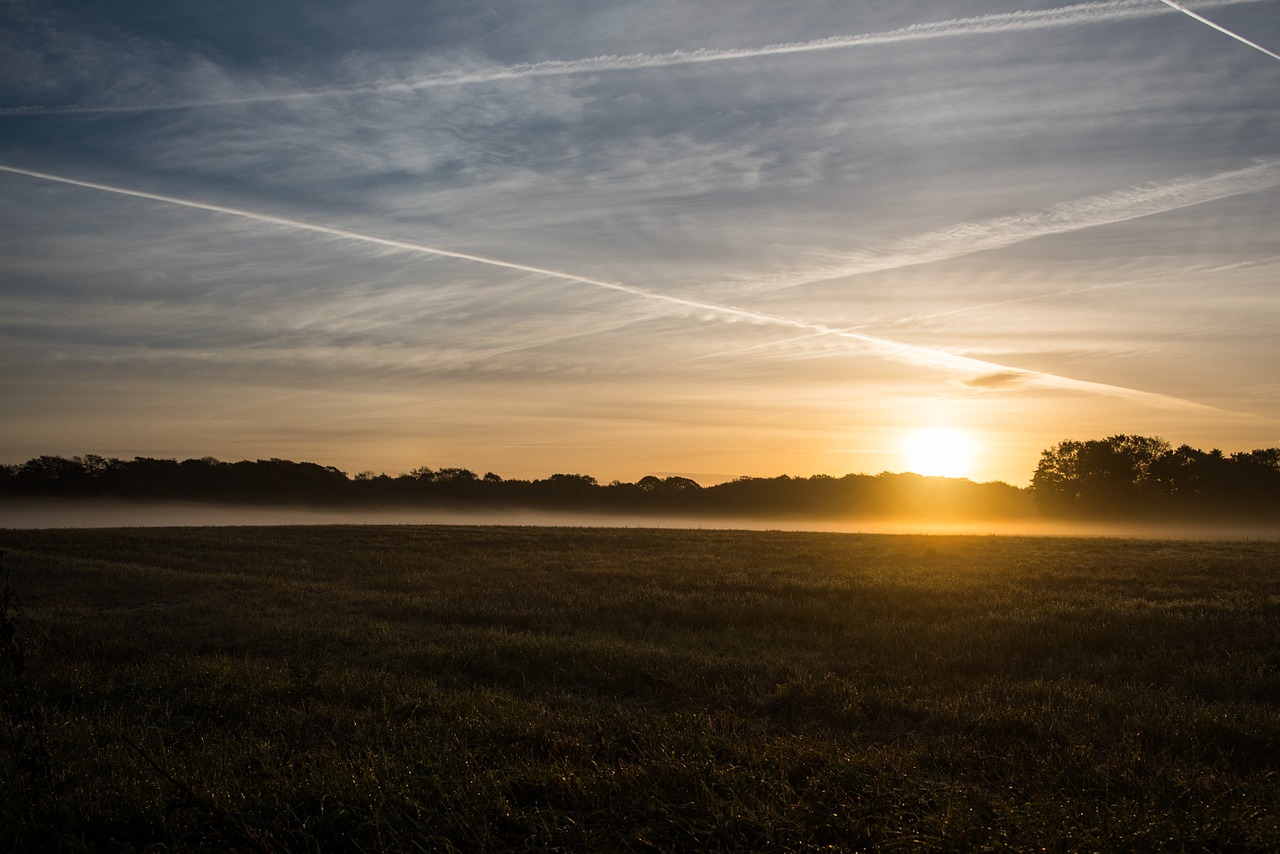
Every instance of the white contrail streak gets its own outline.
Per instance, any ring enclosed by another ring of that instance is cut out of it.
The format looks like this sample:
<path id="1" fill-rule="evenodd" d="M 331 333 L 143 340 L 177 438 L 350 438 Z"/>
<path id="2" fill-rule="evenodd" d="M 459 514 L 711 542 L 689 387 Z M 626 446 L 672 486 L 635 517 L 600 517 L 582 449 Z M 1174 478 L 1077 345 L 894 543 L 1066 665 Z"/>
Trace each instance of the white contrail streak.
<path id="1" fill-rule="evenodd" d="M 1224 34 L 1275 59 L 1280 60 L 1280 55 L 1202 16 L 1180 4 L 1171 0 L 1159 0 L 1164 4 Z"/>
<path id="2" fill-rule="evenodd" d="M 878 252 L 867 251 L 850 254 L 842 263 L 818 266 L 754 280 L 724 283 L 721 287 L 735 293 L 773 291 L 814 283 L 936 262 L 1013 245 L 1028 240 L 1151 216 L 1249 192 L 1280 186 L 1280 160 L 1261 161 L 1244 168 L 1205 177 L 1186 176 L 1162 183 L 1140 186 L 1058 204 L 1045 210 L 972 222 L 911 237 Z"/>
<path id="3" fill-rule="evenodd" d="M 356 86 L 138 105 L 54 107 L 29 106 L 0 109 L 0 116 L 106 113 L 128 113 L 301 100 L 335 96 L 403 92 L 518 79 L 633 70 L 728 61 L 782 55 L 878 46 L 917 41 L 1047 29 L 1145 17 L 1168 13 L 1146 0 L 1103 0 L 1044 10 L 1018 11 L 924 23 L 877 33 L 835 36 L 811 41 L 767 45 L 755 48 L 678 50 L 657 54 L 605 55 L 573 60 L 554 60 L 400 81 L 382 81 Z M 1267 0 L 1207 0 L 1206 6 L 1221 6 L 1260 2 Z"/>
<path id="4" fill-rule="evenodd" d="M 707 316 L 803 331 L 853 341 L 883 358 L 905 364 L 969 375 L 973 383 L 984 387 L 1030 385 L 1117 397 L 1161 406 L 1202 411 L 1220 411 L 1215 408 L 1179 398 L 1112 385 L 1084 381 L 1053 374 L 1014 367 L 808 321 L 733 306 L 659 293 L 630 285 L 413 242 L 380 237 L 359 232 L 208 203 L 88 181 L 0 164 L 1 172 L 247 219 L 295 230 L 321 234 L 411 252 L 456 259 L 568 281 L 699 312 Z"/>

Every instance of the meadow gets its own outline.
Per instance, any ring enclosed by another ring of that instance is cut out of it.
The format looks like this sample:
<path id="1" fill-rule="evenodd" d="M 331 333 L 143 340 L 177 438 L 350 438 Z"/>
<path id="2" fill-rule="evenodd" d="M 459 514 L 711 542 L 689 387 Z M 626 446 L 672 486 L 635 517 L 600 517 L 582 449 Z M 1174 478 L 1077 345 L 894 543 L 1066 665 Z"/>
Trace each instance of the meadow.
<path id="1" fill-rule="evenodd" d="M 1269 542 L 460 526 L 300 526 L 0 531 L 4 567 L 20 602 L 6 608 L 0 772 L 0 849 L 94 851 L 874 850 L 1280 850 L 1280 543 Z"/>

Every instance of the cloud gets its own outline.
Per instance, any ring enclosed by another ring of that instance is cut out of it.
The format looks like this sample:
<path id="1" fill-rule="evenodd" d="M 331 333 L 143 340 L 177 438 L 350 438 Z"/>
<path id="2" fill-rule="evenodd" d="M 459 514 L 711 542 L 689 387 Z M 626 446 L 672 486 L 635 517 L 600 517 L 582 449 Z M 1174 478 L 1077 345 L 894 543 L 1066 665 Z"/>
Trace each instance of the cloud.
<path id="1" fill-rule="evenodd" d="M 399 93 L 270 104 L 245 109 L 8 125 L 14 136 L 48 134 L 49 144 L 36 157 L 16 152 L 0 159 L 64 173 L 118 174 L 117 183 L 291 215 L 314 222 L 340 221 L 365 232 L 465 247 L 550 267 L 571 256 L 578 273 L 718 297 L 711 284 L 825 263 L 857 248 L 883 252 L 897 235 L 926 234 L 937 226 L 991 214 L 1038 208 L 1086 188 L 1099 190 L 1169 173 L 1160 156 L 1138 160 L 1117 150 L 1115 124 L 1165 126 L 1179 90 L 1127 72 L 1149 60 L 1145 44 L 1127 53 L 1121 64 L 1084 62 L 1038 49 L 1098 35 L 1090 30 L 1000 40 L 1001 62 L 971 62 L 973 42 L 961 39 L 844 55 L 829 51 L 769 64 L 769 76 L 743 74 L 753 63 L 722 63 L 666 73 L 602 76 L 581 87 L 566 76 L 553 83 L 514 82 L 481 90 L 440 87 L 418 95 Z M 386 54 L 370 59 L 366 71 L 445 61 L 439 57 Z M 992 167 L 1015 170 L 999 206 L 986 205 Z M 1153 19 L 1107 31 L 1124 42 L 1151 34 Z M 1196 109 L 1187 122 L 1223 127 L 1223 116 Z M 1245 162 L 1255 151 L 1216 151 L 1227 162 Z M 1159 4 L 1149 5 L 1178 26 L 1179 16 Z M 946 162 L 953 152 L 967 161 L 962 170 Z M 1084 160 L 1090 172 L 1063 181 Z M 661 241 L 662 253 L 645 251 L 648 240 Z M 1111 146 L 1103 158 L 1089 155 L 1102 143 Z M 990 152 L 1001 147 L 1011 155 L 998 161 Z"/>
<path id="2" fill-rule="evenodd" d="M 625 284 L 469 253 L 244 210 L 82 180 L 0 164 L 0 171 L 57 183 L 242 218 L 299 231 L 309 232 L 386 248 L 458 260 L 575 283 L 657 303 L 708 318 L 751 323 L 825 335 L 855 343 L 865 351 L 894 362 L 964 375 L 987 375 L 998 373 L 1037 386 L 1115 397 L 1166 407 L 1201 410 L 1213 408 L 1173 397 L 1112 385 L 1084 381 L 1051 373 L 1021 369 L 956 354 L 939 349 L 911 344 L 809 321 L 744 308 L 656 292 Z M 1274 167 L 1280 174 L 1280 163 Z"/>
<path id="3" fill-rule="evenodd" d="M 1243 168 L 1204 177 L 1187 176 L 1062 203 L 1045 210 L 970 222 L 900 240 L 876 252 L 866 251 L 849 255 L 842 263 L 811 267 L 763 278 L 725 283 L 725 287 L 740 293 L 774 291 L 814 283 L 940 261 L 1004 247 L 1041 237 L 1071 232 L 1169 212 L 1220 199 L 1280 186 L 1280 160 L 1265 160 Z"/>
<path id="4" fill-rule="evenodd" d="M 1104 0 L 1051 9 L 1008 12 L 922 23 L 882 32 L 832 36 L 814 40 L 732 49 L 682 49 L 667 52 L 596 56 L 572 60 L 553 60 L 507 66 L 457 70 L 414 79 L 386 80 L 361 85 L 284 91 L 263 91 L 225 96 L 105 105 L 88 104 L 59 107 L 24 105 L 0 109 L 0 116 L 19 117 L 35 115 L 129 113 L 306 100 L 342 96 L 397 93 L 543 77 L 590 74 L 734 61 L 798 54 L 892 45 L 901 43 L 1051 29 L 1148 17 L 1166 12 L 1145 0 Z M 1213 7 L 1262 2 L 1267 0 L 1206 0 L 1204 6 Z M 1162 0 L 1169 6 L 1220 28 L 1177 4 Z M 1222 30 L 1260 50 L 1271 53 L 1230 32 Z"/>
<path id="5" fill-rule="evenodd" d="M 1024 384 L 1026 379 L 1023 373 L 1016 371 L 1000 371 L 969 378 L 962 380 L 963 385 L 974 388 L 983 389 L 1001 389 Z"/>

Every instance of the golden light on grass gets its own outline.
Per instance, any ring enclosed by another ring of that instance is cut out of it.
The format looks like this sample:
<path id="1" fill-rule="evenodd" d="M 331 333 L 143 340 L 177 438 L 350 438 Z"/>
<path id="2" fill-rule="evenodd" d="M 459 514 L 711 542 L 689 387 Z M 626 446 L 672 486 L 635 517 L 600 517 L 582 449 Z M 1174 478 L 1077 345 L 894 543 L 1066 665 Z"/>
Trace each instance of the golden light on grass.
<path id="1" fill-rule="evenodd" d="M 973 470 L 976 448 L 976 443 L 970 434 L 963 430 L 952 428 L 925 428 L 909 431 L 902 439 L 902 452 L 907 470 L 926 476 L 969 477 Z"/>

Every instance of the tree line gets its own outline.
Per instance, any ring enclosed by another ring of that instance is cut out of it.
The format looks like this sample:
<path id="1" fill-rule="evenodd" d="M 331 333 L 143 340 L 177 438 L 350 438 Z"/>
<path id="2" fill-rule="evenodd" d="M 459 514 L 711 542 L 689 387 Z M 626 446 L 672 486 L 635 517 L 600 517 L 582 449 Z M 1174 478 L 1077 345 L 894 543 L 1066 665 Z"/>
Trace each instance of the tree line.
<path id="1" fill-rule="evenodd" d="M 362 507 L 378 506 L 503 507 L 625 513 L 813 518 L 851 518 L 905 515 L 942 518 L 1005 518 L 1034 512 L 1024 491 L 1003 483 L 977 484 L 969 481 L 898 474 L 760 478 L 745 477 L 705 487 L 690 478 L 647 476 L 633 483 L 616 481 L 604 485 L 589 475 L 560 473 L 536 480 L 505 479 L 491 472 L 481 475 L 464 468 L 418 468 L 395 477 L 365 472 L 350 476 L 335 467 L 278 459 L 226 462 L 210 457 L 182 461 L 141 457 L 125 460 L 89 455 L 76 457 L 40 456 L 18 465 L 0 466 L 0 495 Z"/>
<path id="2" fill-rule="evenodd" d="M 1040 508 L 1049 515 L 1086 517 L 1163 518 L 1200 518 L 1280 521 L 1280 447 L 1228 454 L 1216 449 L 1207 452 L 1184 444 L 1175 448 L 1164 439 L 1124 434 L 1091 441 L 1065 441 L 1043 452 L 1032 479 L 1031 489 Z"/>
<path id="3" fill-rule="evenodd" d="M 646 476 L 635 482 L 600 483 L 589 475 L 560 473 L 534 480 L 505 479 L 491 472 L 481 475 L 465 468 L 418 468 L 395 477 L 365 472 L 350 476 L 335 467 L 280 459 L 226 462 L 210 457 L 182 460 L 137 457 L 127 460 L 95 456 L 40 456 L 17 465 L 0 465 L 0 495 L 362 507 L 376 506 L 513 507 L 627 513 L 814 518 L 857 518 L 907 516 L 918 518 L 1023 518 L 1036 514 L 1069 518 L 1206 519 L 1280 522 L 1280 447 L 1226 454 L 1135 435 L 1117 435 L 1098 440 L 1062 442 L 1042 452 L 1028 490 L 1004 484 L 902 474 L 756 478 L 745 477 L 706 487 L 686 477 Z"/>

